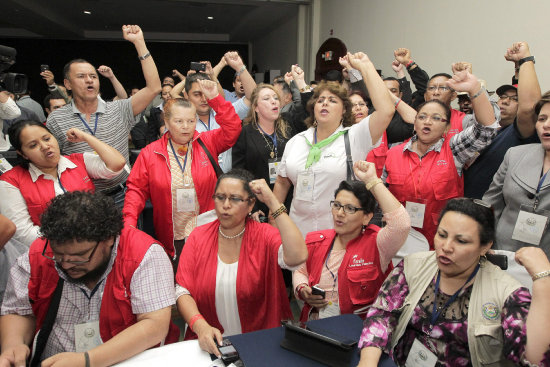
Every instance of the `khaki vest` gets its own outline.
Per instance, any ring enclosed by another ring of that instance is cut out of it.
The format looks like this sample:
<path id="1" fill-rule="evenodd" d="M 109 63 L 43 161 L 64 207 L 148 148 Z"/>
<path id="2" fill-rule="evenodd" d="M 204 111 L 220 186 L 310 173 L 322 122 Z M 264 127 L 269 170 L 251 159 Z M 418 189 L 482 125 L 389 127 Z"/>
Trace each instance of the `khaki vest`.
<path id="1" fill-rule="evenodd" d="M 521 287 L 520 283 L 492 263 L 484 261 L 475 277 L 469 305 L 468 320 L 468 337 L 471 362 L 474 367 L 497 366 L 515 366 L 512 362 L 506 360 L 503 354 L 503 332 L 501 324 L 501 311 L 507 298 L 516 290 Z M 392 336 L 392 350 L 403 335 L 415 308 L 430 283 L 436 275 L 438 270 L 435 253 L 434 251 L 415 253 L 404 258 L 404 272 L 409 288 L 409 294 L 400 310 L 401 314 L 396 328 Z"/>

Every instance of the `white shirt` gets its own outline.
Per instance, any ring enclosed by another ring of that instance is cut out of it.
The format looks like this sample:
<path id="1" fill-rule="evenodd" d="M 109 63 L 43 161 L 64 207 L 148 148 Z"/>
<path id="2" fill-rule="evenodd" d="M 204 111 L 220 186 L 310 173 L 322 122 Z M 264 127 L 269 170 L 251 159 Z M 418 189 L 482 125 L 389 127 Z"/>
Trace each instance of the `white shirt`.
<path id="1" fill-rule="evenodd" d="M 28 211 L 26 202 L 21 193 L 19 188 L 12 185 L 4 181 L 0 180 L 0 212 L 11 220 L 16 226 L 17 230 L 13 237 L 27 246 L 30 246 L 32 242 L 40 236 L 39 230 L 39 226 L 35 225 L 32 220 Z M 109 179 L 117 176 L 122 171 L 114 172 L 109 169 L 97 154 L 87 152 L 82 154 L 86 168 L 90 178 L 102 178 Z M 41 175 L 54 182 L 54 190 L 56 196 L 64 193 L 59 183 L 57 178 L 43 172 L 30 162 L 29 167 L 29 172 L 34 183 Z M 58 164 L 58 175 L 60 176 L 67 168 L 76 168 L 75 164 L 64 156 L 60 156 Z"/>
<path id="2" fill-rule="evenodd" d="M 330 201 L 334 199 L 334 192 L 342 180 L 346 180 L 347 175 L 345 143 L 343 135 L 338 138 L 330 144 L 321 149 L 321 156 L 318 162 L 314 162 L 308 169 L 314 174 L 313 195 L 313 201 L 297 200 L 296 189 L 297 180 L 300 173 L 306 172 L 305 167 L 310 148 L 306 140 L 313 143 L 315 128 L 311 127 L 307 130 L 296 135 L 287 142 L 281 162 L 278 167 L 278 174 L 289 179 L 294 186 L 294 194 L 289 215 L 305 237 L 307 233 L 314 231 L 333 228 L 333 223 L 330 206 Z M 343 130 L 348 129 L 351 153 L 353 161 L 365 160 L 369 151 L 380 144 L 380 140 L 373 146 L 369 127 L 370 115 L 350 128 L 344 128 L 341 124 L 331 136 Z"/>
<path id="3" fill-rule="evenodd" d="M 13 100 L 11 97 L 4 103 L 0 103 L 0 150 L 7 150 L 10 148 L 10 144 L 7 138 L 5 139 L 2 132 L 3 126 L 3 119 L 9 120 L 17 118 L 21 115 L 21 110 Z"/>

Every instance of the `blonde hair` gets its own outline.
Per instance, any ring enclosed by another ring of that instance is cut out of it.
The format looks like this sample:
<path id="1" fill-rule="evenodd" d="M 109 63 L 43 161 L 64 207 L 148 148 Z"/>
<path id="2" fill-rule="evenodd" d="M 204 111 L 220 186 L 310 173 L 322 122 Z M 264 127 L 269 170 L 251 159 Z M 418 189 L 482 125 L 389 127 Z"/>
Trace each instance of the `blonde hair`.
<path id="1" fill-rule="evenodd" d="M 280 96 L 277 91 L 273 86 L 269 84 L 261 83 L 256 87 L 252 93 L 250 100 L 251 104 L 248 115 L 246 117 L 243 121 L 244 125 L 250 124 L 254 127 L 258 129 L 258 117 L 255 108 L 257 107 L 259 96 L 260 91 L 263 89 L 269 89 L 276 93 L 280 101 Z M 289 138 L 289 132 L 290 128 L 288 123 L 279 115 L 275 122 L 275 132 L 279 135 L 287 139 Z"/>
<path id="2" fill-rule="evenodd" d="M 352 112 L 352 104 L 349 98 L 347 89 L 339 83 L 334 81 L 321 81 L 314 90 L 314 94 L 308 102 L 306 108 L 309 115 L 304 122 L 308 128 L 316 125 L 315 123 L 314 106 L 317 102 L 320 96 L 324 91 L 328 91 L 341 99 L 344 106 L 344 113 L 342 117 L 342 123 L 344 127 L 352 126 L 354 123 Z"/>

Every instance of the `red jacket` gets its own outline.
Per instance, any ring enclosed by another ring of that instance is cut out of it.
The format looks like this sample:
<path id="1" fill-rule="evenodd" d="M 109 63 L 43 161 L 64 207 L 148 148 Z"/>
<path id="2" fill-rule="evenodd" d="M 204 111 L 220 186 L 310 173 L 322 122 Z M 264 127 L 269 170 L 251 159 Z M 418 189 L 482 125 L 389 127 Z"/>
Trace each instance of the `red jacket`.
<path id="1" fill-rule="evenodd" d="M 151 245 L 158 242 L 143 232 L 127 226 L 122 230 L 113 267 L 107 276 L 101 303 L 99 326 L 102 342 L 106 341 L 137 322 L 136 315 L 132 313 L 131 298 L 131 283 L 132 277 Z M 36 320 L 36 333 L 40 329 L 45 317 L 54 291 L 59 280 L 59 276 L 53 261 L 41 256 L 45 243 L 45 238 L 39 238 L 32 243 L 29 251 L 30 275 L 28 290 L 29 297 Z M 179 329 L 171 322 L 169 332 L 166 338 L 166 343 L 177 342 L 179 335 Z M 51 250 L 48 246 L 47 253 L 52 256 Z"/>
<path id="2" fill-rule="evenodd" d="M 29 170 L 20 166 L 16 166 L 7 172 L 1 175 L 0 179 L 18 188 L 26 202 L 28 211 L 32 220 L 35 225 L 40 225 L 40 217 L 47 207 L 49 203 L 55 196 L 54 181 L 47 179 L 42 175 L 33 183 Z M 75 164 L 76 168 L 69 168 L 62 172 L 61 177 L 61 182 L 66 191 L 95 191 L 95 187 L 88 175 L 82 153 L 77 153 L 65 157 Z"/>
<path id="3" fill-rule="evenodd" d="M 156 236 L 160 240 L 169 256 L 174 257 L 172 206 L 171 177 L 170 163 L 167 148 L 169 132 L 160 139 L 142 149 L 127 180 L 127 189 L 123 212 L 126 225 L 136 226 L 138 217 L 145 205 L 146 199 L 151 199 L 153 206 L 153 218 Z M 197 141 L 199 136 L 216 161 L 219 154 L 232 147 L 236 142 L 241 131 L 241 122 L 231 103 L 219 96 L 209 101 L 210 106 L 216 111 L 216 121 L 223 127 L 203 133 L 195 131 L 192 142 L 192 156 L 191 171 L 201 214 L 214 208 L 212 197 L 217 179 L 215 171 L 206 154 Z"/>
<path id="4" fill-rule="evenodd" d="M 384 131 L 381 144 L 376 148 L 371 150 L 366 157 L 366 161 L 374 163 L 376 168 L 377 176 L 381 178 L 388 150 L 388 146 L 387 133 Z"/>
<path id="5" fill-rule="evenodd" d="M 346 252 L 338 271 L 338 288 L 339 306 L 341 314 L 353 313 L 358 310 L 359 316 L 364 317 L 367 311 L 365 306 L 372 304 L 376 298 L 381 285 L 393 267 L 390 263 L 385 273 L 381 270 L 380 258 L 376 242 L 376 238 L 380 228 L 374 225 L 369 225 L 361 235 L 348 243 L 346 247 Z M 336 234 L 334 229 L 307 233 L 306 239 L 309 255 L 306 263 L 310 287 L 318 283 L 328 254 L 332 247 Z M 304 302 L 300 321 L 306 322 L 312 306 Z"/>
<path id="6" fill-rule="evenodd" d="M 454 135 L 462 131 L 463 131 L 463 121 L 464 117 L 466 114 L 465 113 L 458 110 L 454 109 L 451 108 L 451 116 L 450 127 L 446 135 L 446 138 L 449 139 Z"/>
<path id="7" fill-rule="evenodd" d="M 417 153 L 403 149 L 406 143 L 390 148 L 386 161 L 387 181 L 391 192 L 406 208 L 406 201 L 418 198 L 426 200 L 423 228 L 415 228 L 425 236 L 430 245 L 430 249 L 433 250 L 433 243 L 438 223 L 439 214 L 449 199 L 463 196 L 463 179 L 458 175 L 448 138 L 443 142 L 440 152 L 433 150 L 427 153 L 421 161 Z"/>
<path id="8" fill-rule="evenodd" d="M 238 312 L 243 333 L 280 326 L 281 320 L 292 319 L 292 315 L 281 270 L 278 264 L 278 251 L 282 242 L 278 230 L 269 224 L 255 222 L 247 219 L 245 232 L 243 236 L 240 250 L 236 284 Z M 218 229 L 220 224 L 217 220 L 194 229 L 187 240 L 182 252 L 176 275 L 176 282 L 188 290 L 196 303 L 199 311 L 210 325 L 224 332 L 217 316 L 215 301 L 216 278 L 218 258 Z M 186 339 L 196 338 L 196 334 L 187 329 Z"/>

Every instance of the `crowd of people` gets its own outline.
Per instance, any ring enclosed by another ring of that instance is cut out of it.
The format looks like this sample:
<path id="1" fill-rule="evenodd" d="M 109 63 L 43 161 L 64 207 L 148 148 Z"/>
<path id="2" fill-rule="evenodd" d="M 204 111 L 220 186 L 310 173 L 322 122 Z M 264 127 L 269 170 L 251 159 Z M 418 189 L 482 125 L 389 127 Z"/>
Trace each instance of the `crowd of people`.
<path id="1" fill-rule="evenodd" d="M 0 149 L 14 148 L 20 161 L 13 167 L 0 156 L 0 367 L 19 366 L 105 366 L 120 362 L 146 349 L 183 339 L 198 339 L 201 349 L 218 356 L 222 337 L 279 326 L 286 319 L 314 320 L 344 314 L 356 314 L 364 320 L 360 366 L 376 366 L 384 352 L 399 365 L 419 365 L 419 359 L 436 366 L 550 365 L 550 235 L 547 229 L 550 213 L 550 91 L 542 95 L 528 43 L 516 42 L 504 54 L 515 67 L 514 80 L 491 91 L 466 62 L 453 63 L 450 74 L 436 69 L 431 76 L 415 62 L 408 48 L 396 48 L 390 67 L 396 77 L 382 76 L 365 52 L 339 54 L 340 70 L 330 71 L 324 79 L 307 83 L 301 66 L 291 65 L 286 73 L 269 83 L 256 83 L 239 54 L 228 50 L 216 65 L 204 60 L 184 74 L 176 70 L 162 81 L 139 25 L 122 26 L 123 38 L 134 45 L 146 86 L 126 90 L 109 66 L 96 67 L 83 59 L 69 60 L 63 70 L 63 84 L 56 84 L 51 70 L 41 72 L 49 91 L 42 107 L 29 96 L 0 91 L 0 117 L 3 124 Z M 533 280 L 527 284 L 490 261 L 500 255 L 512 260 Z M 99 74 L 110 80 L 117 95 L 111 102 L 101 98 Z M 224 89 L 216 77 L 227 66 L 234 70 L 233 91 Z M 152 205 L 153 219 L 147 234 L 143 210 Z M 290 300 L 301 306 L 301 314 L 292 314 Z M 138 149 L 137 159 L 130 159 L 130 148 Z M 183 330 L 172 322 L 183 318 Z M 458 97 L 459 111 L 451 106 Z"/>

